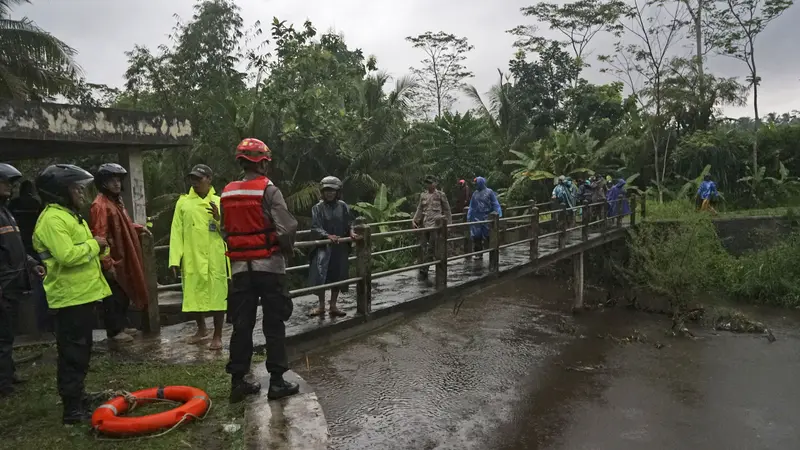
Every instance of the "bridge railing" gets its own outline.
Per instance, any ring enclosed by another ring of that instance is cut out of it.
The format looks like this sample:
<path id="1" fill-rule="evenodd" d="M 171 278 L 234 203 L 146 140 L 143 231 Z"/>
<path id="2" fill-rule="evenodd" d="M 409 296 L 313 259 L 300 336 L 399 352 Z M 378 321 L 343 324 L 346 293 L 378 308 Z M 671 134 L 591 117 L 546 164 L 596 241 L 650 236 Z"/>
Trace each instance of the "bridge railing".
<path id="1" fill-rule="evenodd" d="M 454 214 L 453 224 L 440 219 L 434 227 L 406 228 L 379 232 L 380 226 L 412 224 L 410 219 L 368 224 L 362 219 L 357 219 L 353 230 L 357 238 L 343 237 L 337 242 L 355 245 L 355 255 L 348 258 L 355 263 L 355 276 L 336 282 L 290 290 L 291 297 L 297 297 L 333 288 L 356 285 L 356 307 L 358 315 L 369 315 L 372 309 L 372 281 L 400 273 L 435 266 L 435 290 L 447 289 L 447 274 L 449 263 L 464 259 L 478 257 L 489 254 L 489 273 L 499 272 L 500 263 L 500 251 L 506 248 L 528 244 L 530 262 L 539 259 L 539 242 L 543 239 L 557 236 L 558 250 L 566 247 L 568 234 L 581 229 L 581 241 L 588 241 L 591 229 L 604 233 L 613 228 L 621 228 L 623 216 L 630 216 L 631 226 L 636 224 L 636 197 L 630 197 L 630 213 L 608 216 L 609 205 L 606 201 L 567 208 L 552 208 L 550 202 L 507 207 L 502 218 L 493 212 L 486 221 L 466 222 L 465 213 Z M 160 285 L 156 283 L 155 262 L 155 252 L 167 250 L 168 246 L 153 246 L 151 237 L 143 244 L 148 272 L 148 283 L 151 290 L 148 312 L 149 331 L 156 331 L 158 326 L 158 292 L 180 289 L 181 283 Z M 418 252 L 415 264 L 373 273 L 374 257 L 413 250 Z M 477 251 L 473 250 L 470 226 L 488 224 L 489 238 L 488 248 Z M 419 238 L 415 244 L 378 250 L 373 242 L 400 236 L 415 236 Z M 329 239 L 300 241 L 295 243 L 296 250 L 309 250 L 333 244 Z M 287 267 L 287 274 L 308 270 L 310 264 Z M 423 249 L 423 240 L 433 244 L 432 258 L 428 259 Z M 619 199 L 613 211 L 622 212 L 624 199 Z M 548 225 L 555 230 L 541 234 L 543 225 Z M 580 215 L 580 225 L 576 220 L 575 215 Z M 311 230 L 303 230 L 303 234 L 309 234 Z"/>

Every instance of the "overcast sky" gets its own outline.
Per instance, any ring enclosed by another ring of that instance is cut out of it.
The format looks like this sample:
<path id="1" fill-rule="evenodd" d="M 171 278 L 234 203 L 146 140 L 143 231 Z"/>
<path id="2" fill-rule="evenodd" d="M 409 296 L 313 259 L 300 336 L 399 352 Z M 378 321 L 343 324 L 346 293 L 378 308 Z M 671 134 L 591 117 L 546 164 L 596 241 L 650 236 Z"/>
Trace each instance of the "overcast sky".
<path id="1" fill-rule="evenodd" d="M 512 54 L 512 37 L 504 32 L 517 25 L 531 22 L 519 13 L 520 7 L 534 4 L 533 0 L 403 0 L 237 0 L 247 27 L 257 20 L 268 24 L 273 16 L 300 25 L 308 17 L 320 32 L 333 28 L 344 34 L 347 43 L 377 57 L 379 67 L 394 75 L 403 75 L 421 59 L 421 52 L 411 48 L 405 37 L 429 31 L 443 31 L 467 37 L 476 49 L 469 54 L 468 68 L 476 74 L 472 82 L 481 93 L 498 81 L 497 68 L 506 70 Z M 12 13 L 15 18 L 26 16 L 79 51 L 78 60 L 90 81 L 121 87 L 126 66 L 125 52 L 137 44 L 153 48 L 165 42 L 177 15 L 186 20 L 190 18 L 195 0 L 32 0 L 33 4 L 19 7 Z M 762 80 L 759 105 L 762 114 L 774 111 L 783 113 L 800 107 L 800 7 L 795 5 L 772 24 L 758 40 L 756 57 Z M 717 57 L 709 62 L 711 69 L 722 75 L 744 77 L 747 69 L 740 61 Z M 611 81 L 610 75 L 599 74 L 600 63 L 594 62 L 584 75 L 593 82 Z M 610 52 L 612 38 L 605 36 L 593 40 L 594 55 Z M 733 116 L 752 114 L 752 104 L 745 108 L 726 109 L 727 114 Z M 542 35 L 556 36 L 548 30 L 542 29 Z"/>

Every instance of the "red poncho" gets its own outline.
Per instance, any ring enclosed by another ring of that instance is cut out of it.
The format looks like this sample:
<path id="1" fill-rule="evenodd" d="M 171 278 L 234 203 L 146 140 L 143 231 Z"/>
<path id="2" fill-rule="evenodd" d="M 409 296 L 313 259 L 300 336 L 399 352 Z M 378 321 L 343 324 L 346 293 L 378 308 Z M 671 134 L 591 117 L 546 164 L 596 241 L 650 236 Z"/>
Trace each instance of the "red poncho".
<path id="1" fill-rule="evenodd" d="M 97 195 L 91 206 L 90 214 L 91 220 L 91 228 L 93 235 L 107 238 L 110 249 L 110 254 L 102 260 L 103 270 L 110 270 L 113 266 L 115 273 L 115 278 L 134 306 L 141 310 L 146 309 L 148 302 L 148 294 L 143 267 L 142 254 L 138 233 L 143 230 L 142 226 L 132 222 L 121 200 L 113 200 L 102 193 Z"/>

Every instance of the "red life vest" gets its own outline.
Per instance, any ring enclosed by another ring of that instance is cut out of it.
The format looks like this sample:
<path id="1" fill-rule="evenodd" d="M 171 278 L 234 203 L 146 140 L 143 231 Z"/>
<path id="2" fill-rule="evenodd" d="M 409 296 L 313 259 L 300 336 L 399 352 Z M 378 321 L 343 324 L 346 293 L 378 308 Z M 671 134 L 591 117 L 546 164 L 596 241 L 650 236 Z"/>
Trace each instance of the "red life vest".
<path id="1" fill-rule="evenodd" d="M 224 189 L 220 200 L 223 212 L 224 227 L 228 249 L 225 254 L 232 260 L 246 261 L 267 258 L 274 253 L 280 251 L 276 232 L 273 222 L 263 213 L 262 202 L 266 187 L 273 184 L 268 178 L 263 176 L 251 180 L 230 182 Z"/>

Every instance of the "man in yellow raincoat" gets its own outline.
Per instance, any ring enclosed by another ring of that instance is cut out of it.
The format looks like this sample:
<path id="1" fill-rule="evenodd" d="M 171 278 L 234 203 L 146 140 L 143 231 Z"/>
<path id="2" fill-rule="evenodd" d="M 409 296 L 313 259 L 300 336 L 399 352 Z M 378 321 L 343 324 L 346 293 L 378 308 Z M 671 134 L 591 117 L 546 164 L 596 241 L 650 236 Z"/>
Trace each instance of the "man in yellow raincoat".
<path id="1" fill-rule="evenodd" d="M 95 318 L 93 304 L 111 295 L 111 291 L 103 274 L 100 259 L 108 254 L 108 243 L 104 237 L 93 236 L 86 221 L 78 212 L 86 202 L 84 187 L 94 179 L 91 174 L 79 167 L 68 164 L 56 164 L 46 168 L 37 177 L 36 186 L 42 199 L 47 205 L 39 217 L 35 226 L 32 243 L 46 268 L 44 283 L 49 308 L 55 315 L 56 341 L 58 354 L 57 369 L 57 388 L 63 404 L 63 424 L 75 424 L 89 420 L 92 413 L 85 393 L 84 382 L 90 363 Z"/>
<path id="2" fill-rule="evenodd" d="M 189 193 L 181 196 L 176 205 L 171 228 L 170 239 L 169 265 L 176 274 L 179 269 L 182 274 L 182 283 L 183 297 L 182 311 L 186 313 L 195 313 L 198 329 L 196 334 L 190 339 L 190 343 L 198 343 L 208 335 L 205 318 L 208 313 L 214 317 L 214 332 L 210 347 L 214 351 L 222 348 L 222 330 L 227 303 L 229 264 L 228 259 L 225 255 L 226 247 L 220 232 L 219 198 L 211 185 L 212 171 L 207 165 L 197 164 L 188 175 L 192 186 Z"/>

